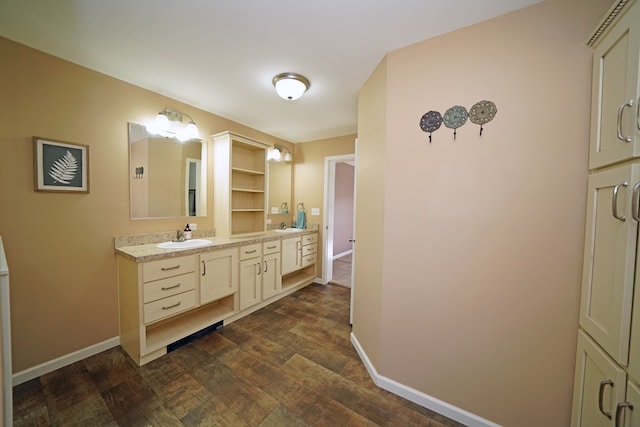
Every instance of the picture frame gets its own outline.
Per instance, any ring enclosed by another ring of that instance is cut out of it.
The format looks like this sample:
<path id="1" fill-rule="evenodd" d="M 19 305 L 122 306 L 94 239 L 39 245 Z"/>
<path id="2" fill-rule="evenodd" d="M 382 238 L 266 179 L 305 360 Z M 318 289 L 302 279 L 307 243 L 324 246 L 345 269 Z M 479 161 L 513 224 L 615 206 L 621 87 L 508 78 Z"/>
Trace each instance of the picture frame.
<path id="1" fill-rule="evenodd" d="M 34 190 L 46 192 L 89 193 L 89 146 L 86 145 L 33 136 L 34 150 Z"/>

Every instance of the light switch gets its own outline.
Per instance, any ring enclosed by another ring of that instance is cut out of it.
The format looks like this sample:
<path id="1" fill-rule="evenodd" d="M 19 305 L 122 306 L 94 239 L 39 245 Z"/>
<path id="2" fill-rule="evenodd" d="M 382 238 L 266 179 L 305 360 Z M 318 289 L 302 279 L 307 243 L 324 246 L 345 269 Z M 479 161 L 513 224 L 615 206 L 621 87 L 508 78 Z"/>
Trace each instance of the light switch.
<path id="1" fill-rule="evenodd" d="M 279 207 L 271 207 L 271 214 L 279 214 L 280 212 L 278 208 Z"/>
<path id="2" fill-rule="evenodd" d="M 311 211 L 311 215 L 314 216 L 319 216 L 320 214 L 320 208 L 312 208 Z"/>

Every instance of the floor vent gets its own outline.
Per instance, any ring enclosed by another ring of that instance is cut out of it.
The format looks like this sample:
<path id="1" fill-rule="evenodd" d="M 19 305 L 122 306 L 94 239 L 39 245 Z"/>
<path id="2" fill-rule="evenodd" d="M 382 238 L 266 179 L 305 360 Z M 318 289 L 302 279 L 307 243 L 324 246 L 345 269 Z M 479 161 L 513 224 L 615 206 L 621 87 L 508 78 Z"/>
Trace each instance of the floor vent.
<path id="1" fill-rule="evenodd" d="M 168 345 L 167 346 L 167 353 L 168 353 L 185 345 L 203 336 L 216 331 L 222 327 L 223 327 L 223 321 L 220 321 L 212 325 L 196 332 Z"/>

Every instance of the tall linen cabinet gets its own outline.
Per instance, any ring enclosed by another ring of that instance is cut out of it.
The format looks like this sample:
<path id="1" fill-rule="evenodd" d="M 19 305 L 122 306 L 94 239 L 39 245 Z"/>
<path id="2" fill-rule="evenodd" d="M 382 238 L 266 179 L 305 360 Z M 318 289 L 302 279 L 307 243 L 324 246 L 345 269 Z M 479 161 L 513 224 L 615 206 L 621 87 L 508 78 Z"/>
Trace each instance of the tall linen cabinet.
<path id="1" fill-rule="evenodd" d="M 638 224 L 640 220 L 640 113 L 638 106 L 640 99 L 639 63 L 640 55 L 640 2 L 633 0 L 619 0 L 611 8 L 588 42 L 594 49 L 588 191 L 582 286 L 571 425 L 575 427 L 608 426 L 640 426 L 640 270 L 638 243 Z"/>

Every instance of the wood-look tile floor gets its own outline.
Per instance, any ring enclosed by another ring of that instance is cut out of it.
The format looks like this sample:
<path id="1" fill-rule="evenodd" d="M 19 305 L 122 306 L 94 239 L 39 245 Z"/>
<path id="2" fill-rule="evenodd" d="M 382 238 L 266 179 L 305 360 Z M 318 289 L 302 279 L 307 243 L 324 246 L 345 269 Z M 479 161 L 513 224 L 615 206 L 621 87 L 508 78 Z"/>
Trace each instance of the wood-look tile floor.
<path id="1" fill-rule="evenodd" d="M 76 425 L 93 426 L 406 426 L 459 426 L 461 425 L 381 389 L 373 384 L 350 341 L 349 308 L 350 289 L 338 286 L 313 284 L 256 312 L 192 342 L 139 368 L 119 346 L 14 387 L 14 426 Z"/>

